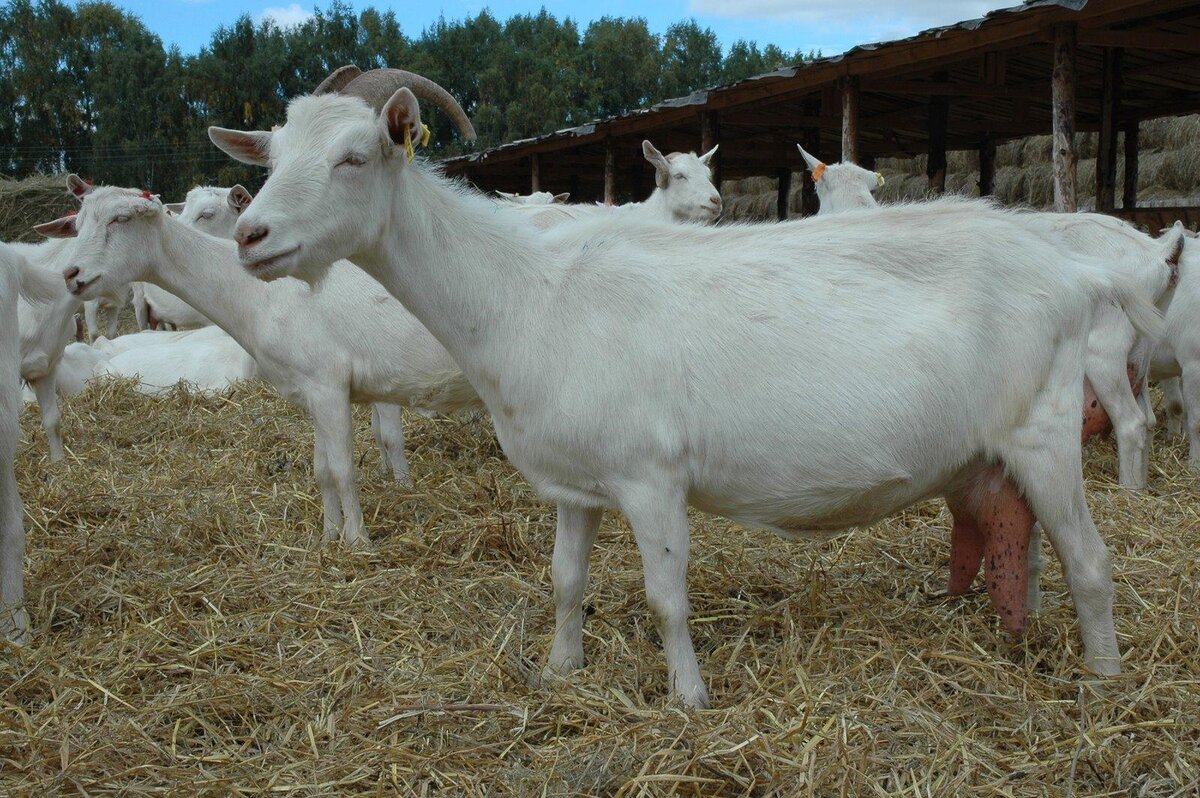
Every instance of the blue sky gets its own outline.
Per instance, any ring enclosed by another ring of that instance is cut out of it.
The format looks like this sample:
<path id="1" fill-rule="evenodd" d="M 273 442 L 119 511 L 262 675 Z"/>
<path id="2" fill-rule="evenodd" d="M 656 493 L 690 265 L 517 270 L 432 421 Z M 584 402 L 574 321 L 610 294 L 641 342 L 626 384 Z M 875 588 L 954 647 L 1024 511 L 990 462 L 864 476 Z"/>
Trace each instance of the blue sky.
<path id="1" fill-rule="evenodd" d="M 646 17 L 653 31 L 661 34 L 670 23 L 691 17 L 714 30 L 725 47 L 740 38 L 757 40 L 761 44 L 774 43 L 788 50 L 821 50 L 827 55 L 839 53 L 854 45 L 909 35 L 928 27 L 976 17 L 990 9 L 1019 5 L 1020 0 L 776 0 L 668 0 L 664 2 L 553 0 L 540 3 L 535 0 L 420 0 L 401 4 L 386 0 L 350 0 L 356 10 L 369 6 L 394 9 L 406 34 L 412 36 L 442 15 L 451 20 L 477 14 L 486 7 L 501 20 L 517 13 L 537 12 L 542 6 L 559 18 L 570 16 L 583 26 L 590 20 L 604 15 Z M 206 44 L 213 29 L 248 14 L 256 20 L 268 15 L 284 26 L 301 20 L 312 11 L 313 3 L 282 0 L 114 0 L 119 5 L 140 17 L 167 45 L 176 44 L 186 53 L 193 53 Z M 317 3 L 325 8 L 327 0 Z"/>

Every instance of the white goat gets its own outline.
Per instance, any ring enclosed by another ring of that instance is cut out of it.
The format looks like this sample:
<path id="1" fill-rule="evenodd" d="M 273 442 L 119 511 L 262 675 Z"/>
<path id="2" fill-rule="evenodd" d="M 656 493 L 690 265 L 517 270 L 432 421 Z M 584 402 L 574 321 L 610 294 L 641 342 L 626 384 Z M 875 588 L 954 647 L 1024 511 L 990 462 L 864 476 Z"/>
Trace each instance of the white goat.
<path id="1" fill-rule="evenodd" d="M 479 399 L 448 354 L 424 327 L 377 283 L 346 262 L 335 264 L 322 291 L 314 292 L 301 281 L 287 280 L 276 286 L 265 285 L 240 269 L 235 245 L 193 229 L 164 213 L 160 202 L 126 189 L 100 188 L 88 195 L 78 214 L 37 228 L 48 235 L 79 235 L 72 268 L 65 273 L 72 291 L 83 297 L 104 290 L 104 285 L 139 280 L 159 284 L 202 312 L 230 334 L 255 358 L 260 375 L 272 383 L 284 398 L 308 410 L 315 424 L 315 472 L 323 495 L 325 539 L 341 536 L 352 546 L 368 545 L 354 477 L 350 402 L 381 402 L 410 405 L 448 412 L 479 405 Z"/>
<path id="2" fill-rule="evenodd" d="M 540 229 L 550 229 L 560 224 L 597 215 L 614 214 L 622 218 L 628 217 L 663 221 L 712 223 L 718 219 L 722 210 L 722 202 L 719 191 L 712 183 L 711 160 L 720 145 L 699 156 L 694 153 L 674 152 L 664 157 L 648 139 L 643 142 L 643 155 L 655 168 L 656 188 L 646 200 L 614 206 L 599 204 L 558 204 L 548 207 L 544 204 L 530 204 L 523 207 L 534 226 Z"/>
<path id="3" fill-rule="evenodd" d="M 1010 474 L 1056 545 L 1082 627 L 1085 664 L 1102 675 L 1120 672 L 1120 657 L 1112 620 L 1113 587 L 1108 553 L 1086 509 L 1079 442 L 1080 390 L 1089 319 L 1096 304 L 1115 297 L 1148 330 L 1160 322 L 1153 307 L 1113 269 L 1053 246 L 1008 214 L 981 202 L 951 200 L 781 224 L 713 228 L 601 216 L 539 236 L 521 216 L 403 156 L 422 123 L 414 88 L 446 109 L 469 138 L 473 133 L 463 111 L 441 87 L 409 72 L 379 69 L 343 84 L 342 92 L 292 100 L 285 125 L 271 132 L 208 131 L 216 144 L 239 161 L 272 167 L 264 188 L 237 223 L 243 267 L 264 280 L 292 274 L 320 284 L 338 257 L 349 257 L 379 280 L 450 350 L 490 410 L 504 452 L 541 493 L 560 503 L 553 566 L 557 627 L 547 670 L 562 674 L 582 665 L 582 602 L 590 551 L 604 507 L 624 511 L 643 557 L 648 604 L 658 619 L 672 690 L 689 705 L 708 703 L 687 625 L 688 504 L 791 537 L 864 526 L 931 496 L 944 495 L 982 511 L 998 474 Z"/>
<path id="4" fill-rule="evenodd" d="M 254 359 L 228 334 L 216 327 L 210 326 L 214 333 L 200 338 L 185 338 L 160 342 L 154 345 L 134 347 L 114 355 L 97 367 L 96 374 L 138 379 L 136 391 L 150 395 L 161 395 L 169 393 L 182 381 L 199 393 L 217 393 L 226 391 L 238 383 L 255 378 L 257 371 Z"/>
<path id="5" fill-rule="evenodd" d="M 1179 263 L 1179 279 L 1167 312 L 1163 335 L 1153 354 L 1151 378 L 1162 381 L 1169 433 L 1176 435 L 1185 429 L 1189 444 L 1189 466 L 1200 472 L 1200 242 L 1190 241 L 1184 248 Z"/>
<path id="6" fill-rule="evenodd" d="M 806 163 L 812 176 L 819 202 L 819 213 L 826 214 L 861 208 L 869 208 L 878 205 L 872 193 L 885 184 L 881 173 L 871 171 L 850 162 L 831 164 L 824 163 L 797 145 L 798 150 Z"/>
<path id="7" fill-rule="evenodd" d="M 62 460 L 64 453 L 55 372 L 66 346 L 75 340 L 76 330 L 75 315 L 82 303 L 68 292 L 61 278 L 61 270 L 66 267 L 73 244 L 69 242 L 45 242 L 40 244 L 15 243 L 6 245 L 9 256 L 18 264 L 21 292 L 18 302 L 19 335 L 21 356 L 20 369 L 21 376 L 33 390 L 37 400 L 42 423 L 48 439 L 49 456 L 52 462 Z"/>
<path id="8" fill-rule="evenodd" d="M 14 643 L 24 643 L 28 633 L 28 615 L 24 605 L 24 562 L 25 542 L 22 505 L 15 476 L 15 458 L 20 438 L 19 417 L 21 406 L 20 361 L 21 357 L 17 307 L 20 288 L 21 256 L 7 245 L 0 244 L 0 634 Z"/>
<path id="9" fill-rule="evenodd" d="M 1155 421 L 1144 387 L 1152 341 L 1141 339 L 1121 309 L 1110 303 L 1100 307 L 1093 318 L 1085 367 L 1084 440 L 1112 424 L 1117 439 L 1120 485 L 1136 489 L 1146 488 L 1150 439 Z M 1154 240 L 1122 220 L 1099 214 L 1064 214 L 1029 212 L 1019 217 L 1040 235 L 1061 242 L 1083 256 L 1121 260 L 1163 312 L 1171 302 L 1171 273 L 1177 266 L 1182 244 L 1182 225 L 1162 242 Z M 876 184 L 882 185 L 883 177 L 850 163 L 826 165 L 797 146 L 813 173 L 821 203 L 819 214 L 835 213 L 846 209 L 879 207 L 871 191 Z M 1140 389 L 1136 397 L 1129 378 L 1132 372 Z"/>

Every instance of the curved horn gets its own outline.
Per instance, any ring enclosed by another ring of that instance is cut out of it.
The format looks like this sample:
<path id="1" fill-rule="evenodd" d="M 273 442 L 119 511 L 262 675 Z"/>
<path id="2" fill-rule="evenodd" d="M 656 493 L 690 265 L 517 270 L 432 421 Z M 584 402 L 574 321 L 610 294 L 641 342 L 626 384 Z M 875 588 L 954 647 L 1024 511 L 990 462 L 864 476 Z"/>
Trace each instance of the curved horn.
<path id="1" fill-rule="evenodd" d="M 320 95 L 340 92 L 351 82 L 363 74 L 359 68 L 352 64 L 347 64 L 331 72 L 316 88 L 313 92 L 314 95 Z"/>
<path id="2" fill-rule="evenodd" d="M 450 93 L 430 79 L 404 70 L 388 68 L 370 70 L 353 79 L 340 93 L 346 95 L 360 97 L 378 111 L 399 88 L 408 88 L 420 99 L 431 101 L 448 114 L 466 140 L 471 141 L 476 138 L 476 133 L 466 113 Z"/>

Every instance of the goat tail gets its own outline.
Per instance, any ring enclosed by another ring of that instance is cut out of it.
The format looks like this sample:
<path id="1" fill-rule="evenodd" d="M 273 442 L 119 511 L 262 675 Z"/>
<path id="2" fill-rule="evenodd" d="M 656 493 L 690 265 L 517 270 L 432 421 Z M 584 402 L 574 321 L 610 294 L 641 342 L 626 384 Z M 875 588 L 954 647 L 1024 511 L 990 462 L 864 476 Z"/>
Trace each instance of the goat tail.
<path id="1" fill-rule="evenodd" d="M 1112 286 L 1110 300 L 1119 305 L 1138 334 L 1147 341 L 1156 342 L 1161 337 L 1164 326 L 1163 316 L 1154 303 L 1154 298 L 1135 276 L 1125 271 L 1121 271 L 1110 274 Z"/>

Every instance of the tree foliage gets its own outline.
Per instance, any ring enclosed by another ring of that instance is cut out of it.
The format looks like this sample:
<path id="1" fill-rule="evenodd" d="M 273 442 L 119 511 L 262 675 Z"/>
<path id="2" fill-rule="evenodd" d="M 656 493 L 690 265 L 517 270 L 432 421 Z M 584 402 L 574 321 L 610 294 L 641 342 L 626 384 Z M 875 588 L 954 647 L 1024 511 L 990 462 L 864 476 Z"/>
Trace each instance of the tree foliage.
<path id="1" fill-rule="evenodd" d="M 368 8 L 360 12 L 337 0 L 304 23 L 284 29 L 246 16 L 213 32 L 208 45 L 192 56 L 167 47 L 134 16 L 107 2 L 83 2 L 71 7 L 61 0 L 10 0 L 0 11 L 0 173 L 17 176 L 70 169 L 105 183 L 143 186 L 176 198 L 197 182 L 256 184 L 262 174 L 232 162 L 207 143 L 207 125 L 266 128 L 283 120 L 288 98 L 311 90 L 330 70 L 349 62 L 363 67 L 401 66 L 424 74 L 444 85 L 468 110 L 480 135 L 476 147 L 486 147 L 621 113 L 713 85 L 734 81 L 805 59 L 803 55 L 739 40 L 724 54 L 713 32 L 691 20 L 672 25 L 662 37 L 651 32 L 644 19 L 600 18 L 581 30 L 572 19 L 558 19 L 544 10 L 499 21 L 487 11 L 457 22 L 443 19 L 419 33 L 406 33 L 393 12 Z M 442 114 L 430 114 L 438 153 L 456 153 L 465 149 Z"/>

